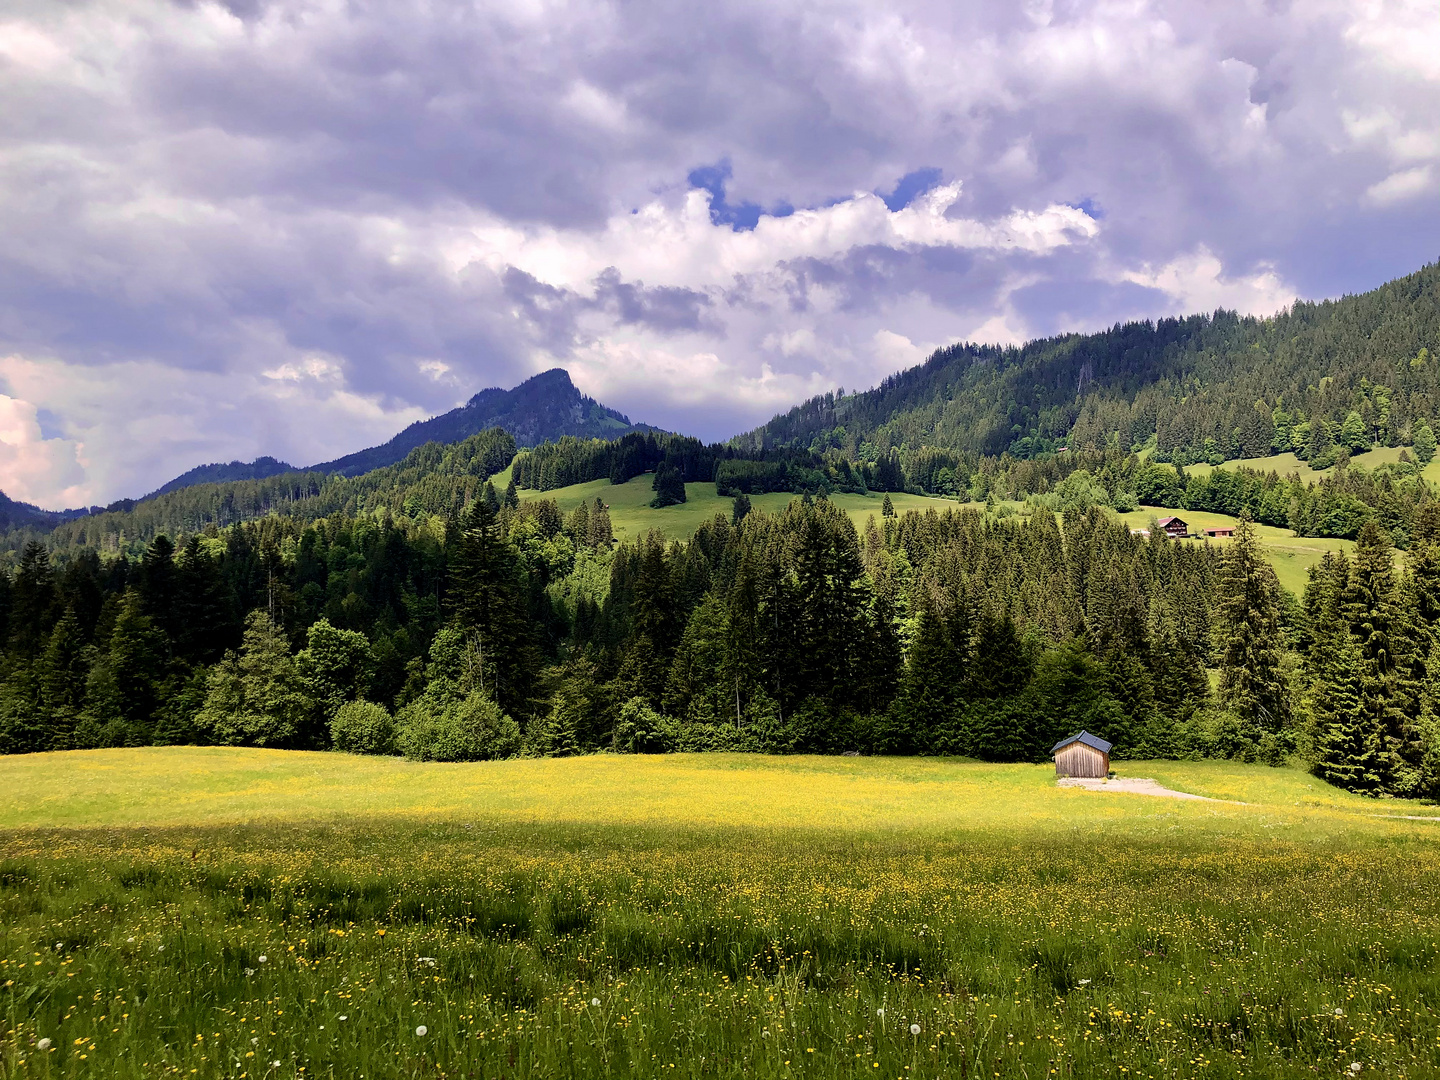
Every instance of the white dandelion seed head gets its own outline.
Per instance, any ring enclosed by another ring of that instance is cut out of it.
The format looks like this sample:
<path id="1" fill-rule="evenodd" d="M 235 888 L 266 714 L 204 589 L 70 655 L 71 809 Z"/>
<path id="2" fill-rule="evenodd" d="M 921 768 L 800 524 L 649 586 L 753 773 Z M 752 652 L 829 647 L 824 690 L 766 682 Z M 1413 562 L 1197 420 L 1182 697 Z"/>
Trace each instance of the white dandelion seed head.
<path id="1" fill-rule="evenodd" d="M 1345 1016 L 1343 1009 L 1337 1006 L 1334 1010 L 1334 1015 L 1339 1016 Z"/>
<path id="2" fill-rule="evenodd" d="M 281 1066 L 281 1062 L 279 1060 L 275 1060 L 270 1063 L 273 1068 L 278 1068 Z"/>
<path id="3" fill-rule="evenodd" d="M 876 1009 L 876 1017 L 884 1018 L 885 1013 L 884 1007 Z"/>
<path id="4" fill-rule="evenodd" d="M 420 1025 L 416 1027 L 415 1032 L 417 1037 L 425 1037 L 428 1033 L 428 1029 L 426 1025 Z"/>
<path id="5" fill-rule="evenodd" d="M 1352 1075 L 1357 1074 L 1362 1070 L 1362 1064 L 1359 1062 L 1352 1062 L 1349 1066 L 1349 1071 Z"/>
<path id="6" fill-rule="evenodd" d="M 38 1040 L 37 1044 L 37 1048 L 42 1051 L 49 1050 L 52 1044 L 52 1040 L 47 1037 Z"/>
<path id="7" fill-rule="evenodd" d="M 126 938 L 127 942 L 132 943 L 135 941 L 135 937 L 133 935 Z"/>
<path id="8" fill-rule="evenodd" d="M 337 1018 L 342 1022 L 348 1020 L 348 1015 L 341 1015 Z"/>
<path id="9" fill-rule="evenodd" d="M 762 1029 L 761 1036 L 762 1034 L 762 1038 L 768 1038 L 770 1034 L 768 1029 Z"/>
<path id="10" fill-rule="evenodd" d="M 258 963 L 266 963 L 268 959 L 267 955 L 262 954 L 258 958 Z"/>
<path id="11" fill-rule="evenodd" d="M 921 1031 L 921 1026 L 917 1023 L 912 1023 L 909 1029 L 912 1035 L 918 1035 Z"/>
<path id="12" fill-rule="evenodd" d="M 592 997 L 590 1003 L 592 1007 L 598 1007 L 601 1003 L 599 997 Z"/>
<path id="13" fill-rule="evenodd" d="M 258 1037 L 252 1037 L 251 1041 L 252 1045 L 258 1045 L 259 1040 Z"/>
<path id="14" fill-rule="evenodd" d="M 244 968 L 244 974 L 248 977 L 255 975 L 255 969 L 248 967 Z"/>
<path id="15" fill-rule="evenodd" d="M 158 946 L 158 951 L 164 951 L 166 947 L 162 944 Z"/>
<path id="16" fill-rule="evenodd" d="M 55 950 L 63 950 L 64 946 L 63 941 L 57 941 L 55 944 Z"/>

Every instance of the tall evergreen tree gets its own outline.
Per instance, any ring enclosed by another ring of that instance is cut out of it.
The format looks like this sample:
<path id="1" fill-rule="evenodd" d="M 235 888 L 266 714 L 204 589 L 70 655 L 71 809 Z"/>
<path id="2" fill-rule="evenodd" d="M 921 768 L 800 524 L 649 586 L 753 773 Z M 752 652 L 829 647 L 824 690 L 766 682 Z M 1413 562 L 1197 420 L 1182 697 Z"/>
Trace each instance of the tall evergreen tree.
<path id="1" fill-rule="evenodd" d="M 29 541 L 22 550 L 10 594 L 10 613 L 11 647 L 18 656 L 33 658 L 43 649 L 59 613 L 56 609 L 58 601 L 55 579 L 48 550 L 39 541 Z"/>
<path id="2" fill-rule="evenodd" d="M 479 499 L 471 507 L 459 535 L 451 542 L 449 556 L 451 605 L 457 622 L 475 642 L 481 658 L 478 691 L 494 698 L 506 713 L 527 716 L 536 693 L 538 659 L 525 602 L 526 593 L 522 567 L 512 544 L 502 535 L 496 515 Z"/>
<path id="3" fill-rule="evenodd" d="M 1222 551 L 1217 582 L 1217 627 L 1220 675 L 1219 693 L 1223 703 L 1259 734 L 1277 735 L 1288 725 L 1291 711 L 1283 664 L 1283 639 L 1280 627 L 1280 587 L 1275 572 L 1259 545 L 1256 527 L 1247 514 L 1240 516 L 1232 543 Z"/>
<path id="4" fill-rule="evenodd" d="M 73 748 L 75 731 L 84 703 L 88 673 L 94 658 L 94 649 L 86 643 L 78 620 L 72 608 L 68 608 L 52 632 L 47 648 L 36 665 L 50 749 L 65 750 Z"/>

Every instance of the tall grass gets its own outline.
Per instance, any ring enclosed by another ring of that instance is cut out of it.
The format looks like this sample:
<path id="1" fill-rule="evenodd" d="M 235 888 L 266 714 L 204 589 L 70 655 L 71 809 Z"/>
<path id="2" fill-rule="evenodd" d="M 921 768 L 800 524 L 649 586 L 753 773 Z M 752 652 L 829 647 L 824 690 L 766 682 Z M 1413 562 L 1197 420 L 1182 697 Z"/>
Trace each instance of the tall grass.
<path id="1" fill-rule="evenodd" d="M 868 816 L 861 825 L 772 822 L 597 813 L 590 822 L 520 819 L 488 812 L 241 824 L 22 828 L 0 835 L 0 1076 L 427 1077 L 833 1076 L 850 1077 L 1351 1076 L 1440 1076 L 1440 852 L 1440 825 L 1360 818 L 1332 807 L 1237 807 L 1068 792 L 1069 820 L 1036 815 L 1009 829 L 990 816 L 896 830 Z M 946 775 L 885 761 L 814 770 L 840 810 L 852 785 L 887 784 L 895 817 L 947 797 Z M 1045 808 L 1054 790 L 1011 777 L 989 789 Z M 755 782 L 740 760 L 705 774 L 712 789 Z M 754 766 L 781 788 L 805 772 L 765 767 Z M 619 800 L 632 790 L 605 772 Z"/>

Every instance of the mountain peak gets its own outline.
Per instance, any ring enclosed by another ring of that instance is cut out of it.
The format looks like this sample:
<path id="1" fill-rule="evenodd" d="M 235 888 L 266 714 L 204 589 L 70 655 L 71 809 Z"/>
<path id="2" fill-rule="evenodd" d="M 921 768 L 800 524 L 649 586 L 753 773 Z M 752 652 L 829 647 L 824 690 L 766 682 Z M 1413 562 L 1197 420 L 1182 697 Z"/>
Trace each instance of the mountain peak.
<path id="1" fill-rule="evenodd" d="M 446 413 L 412 425 L 385 444 L 311 467 L 315 470 L 353 475 L 394 463 L 425 442 L 453 443 L 491 427 L 500 427 L 511 434 L 519 446 L 532 446 L 564 436 L 616 438 L 633 430 L 655 430 L 646 425 L 633 425 L 628 417 L 582 394 L 575 386 L 567 370 L 554 367 L 533 376 L 509 390 L 498 387 L 487 388 L 472 396 L 465 405 Z"/>

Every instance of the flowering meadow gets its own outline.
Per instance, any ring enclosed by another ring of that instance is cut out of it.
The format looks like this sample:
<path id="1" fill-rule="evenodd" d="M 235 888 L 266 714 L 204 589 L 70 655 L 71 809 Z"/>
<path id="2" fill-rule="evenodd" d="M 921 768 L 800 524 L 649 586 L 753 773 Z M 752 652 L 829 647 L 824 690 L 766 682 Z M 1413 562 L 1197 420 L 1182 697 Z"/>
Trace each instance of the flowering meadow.
<path id="1" fill-rule="evenodd" d="M 148 749 L 24 756 L 0 765 L 0 1077 L 704 1077 L 1440 1077 L 1440 826 L 1434 806 L 1350 797 L 1297 772 L 1214 762 L 1126 768 L 1177 787 L 1249 803 L 1195 802 L 1057 789 L 1047 769 L 934 760 L 771 758 L 720 755 L 527 761 L 444 767 L 368 760 L 343 788 L 344 755 Z"/>

